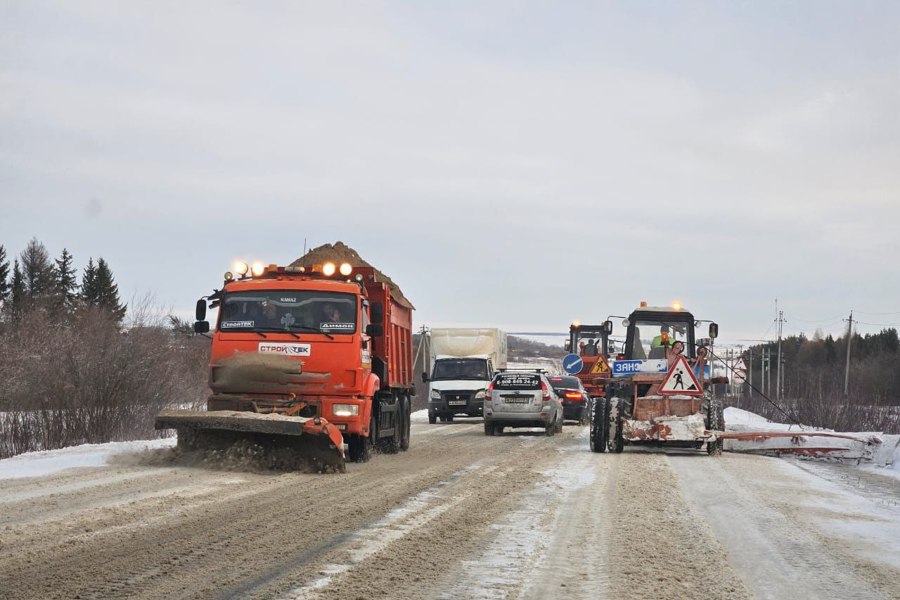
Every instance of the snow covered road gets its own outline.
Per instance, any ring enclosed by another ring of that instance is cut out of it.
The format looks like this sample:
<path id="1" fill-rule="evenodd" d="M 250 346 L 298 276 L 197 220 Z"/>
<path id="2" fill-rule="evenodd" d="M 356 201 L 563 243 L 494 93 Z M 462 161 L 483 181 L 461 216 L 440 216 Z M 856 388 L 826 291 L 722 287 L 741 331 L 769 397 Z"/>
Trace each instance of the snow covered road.
<path id="1" fill-rule="evenodd" d="M 700 453 L 628 449 L 621 455 L 589 453 L 585 427 L 567 426 L 563 434 L 548 438 L 535 431 L 487 437 L 476 419 L 429 426 L 419 418 L 413 425 L 411 450 L 395 456 L 379 456 L 340 475 L 278 474 L 191 467 L 171 462 L 171 450 L 159 447 L 136 455 L 119 455 L 107 466 L 82 466 L 55 473 L 45 461 L 33 477 L 0 480 L 0 597 L 21 598 L 716 598 L 900 598 L 900 480 L 845 466 L 740 455 L 712 458 Z M 0 475 L 17 469 L 0 460 Z"/>

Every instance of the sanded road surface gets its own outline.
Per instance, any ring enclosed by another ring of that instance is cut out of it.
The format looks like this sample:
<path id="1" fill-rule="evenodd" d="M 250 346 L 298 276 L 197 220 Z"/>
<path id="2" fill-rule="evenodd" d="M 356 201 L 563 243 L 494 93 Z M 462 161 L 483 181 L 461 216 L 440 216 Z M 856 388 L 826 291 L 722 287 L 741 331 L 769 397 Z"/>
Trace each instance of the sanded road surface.
<path id="1" fill-rule="evenodd" d="M 628 450 L 620 455 L 589 453 L 585 428 L 573 424 L 553 438 L 533 430 L 487 438 L 479 420 L 445 424 L 414 423 L 410 451 L 378 456 L 365 465 L 350 464 L 345 474 L 320 475 L 193 467 L 172 461 L 169 450 L 128 457 L 109 467 L 71 470 L 44 477 L 0 481 L 0 598 L 454 598 L 899 598 L 900 589 L 900 481 L 841 467 L 742 455 L 712 458 L 700 453 Z"/>

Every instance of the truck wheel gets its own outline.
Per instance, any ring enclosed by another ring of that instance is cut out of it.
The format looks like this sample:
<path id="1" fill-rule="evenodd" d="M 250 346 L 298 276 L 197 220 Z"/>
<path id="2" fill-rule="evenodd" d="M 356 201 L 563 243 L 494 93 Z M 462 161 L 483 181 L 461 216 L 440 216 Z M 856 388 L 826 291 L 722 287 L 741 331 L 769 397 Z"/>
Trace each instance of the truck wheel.
<path id="1" fill-rule="evenodd" d="M 494 436 L 496 432 L 495 424 L 493 422 L 485 420 L 484 423 L 484 431 L 485 435 L 490 436 Z"/>
<path id="2" fill-rule="evenodd" d="M 368 462 L 370 459 L 372 454 L 371 449 L 371 444 L 368 438 L 358 434 L 349 436 L 348 445 L 348 454 L 350 461 L 359 463 Z"/>
<path id="3" fill-rule="evenodd" d="M 436 413 L 432 410 L 429 409 L 428 414 L 428 420 L 429 424 L 435 424 L 437 421 L 437 417 Z"/>
<path id="4" fill-rule="evenodd" d="M 402 399 L 401 410 L 401 420 L 403 427 L 403 434 L 400 443 L 400 449 L 404 451 L 408 450 L 410 443 L 411 427 L 410 404 L 408 396 Z"/>

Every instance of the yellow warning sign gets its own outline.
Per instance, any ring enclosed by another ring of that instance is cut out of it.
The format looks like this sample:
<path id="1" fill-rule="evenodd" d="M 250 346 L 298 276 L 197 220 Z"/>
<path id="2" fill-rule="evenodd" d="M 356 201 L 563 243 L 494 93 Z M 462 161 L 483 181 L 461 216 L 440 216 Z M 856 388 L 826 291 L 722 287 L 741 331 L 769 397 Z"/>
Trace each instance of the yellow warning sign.
<path id="1" fill-rule="evenodd" d="M 610 372 L 610 368 L 606 360 L 603 356 L 598 356 L 598 360 L 593 366 L 590 372 L 592 374 L 601 374 Z"/>

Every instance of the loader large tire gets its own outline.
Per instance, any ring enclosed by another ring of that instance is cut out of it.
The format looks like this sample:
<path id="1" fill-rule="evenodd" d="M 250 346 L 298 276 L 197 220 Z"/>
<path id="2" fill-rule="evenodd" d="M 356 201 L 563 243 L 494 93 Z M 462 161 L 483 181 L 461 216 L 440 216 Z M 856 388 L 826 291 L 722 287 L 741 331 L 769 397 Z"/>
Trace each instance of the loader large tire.
<path id="1" fill-rule="evenodd" d="M 712 431 L 724 431 L 724 408 L 722 404 L 716 400 L 710 400 L 707 410 L 708 429 Z M 723 450 L 724 442 L 721 438 L 711 442 L 707 442 L 707 451 L 710 456 L 720 456 Z"/>
<path id="2" fill-rule="evenodd" d="M 594 400 L 592 415 L 590 421 L 590 448 L 592 452 L 599 453 L 607 452 L 609 429 L 609 400 L 604 397 L 599 397 Z"/>
<path id="3" fill-rule="evenodd" d="M 610 451 L 617 453 L 622 453 L 624 449 L 623 422 L 625 417 L 623 413 L 624 409 L 622 398 L 616 398 L 616 413 L 614 421 L 614 429 L 612 424 L 609 425 L 609 434 L 608 446 Z M 612 411 L 612 405 L 610 405 L 610 414 Z"/>

